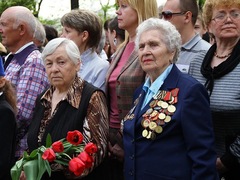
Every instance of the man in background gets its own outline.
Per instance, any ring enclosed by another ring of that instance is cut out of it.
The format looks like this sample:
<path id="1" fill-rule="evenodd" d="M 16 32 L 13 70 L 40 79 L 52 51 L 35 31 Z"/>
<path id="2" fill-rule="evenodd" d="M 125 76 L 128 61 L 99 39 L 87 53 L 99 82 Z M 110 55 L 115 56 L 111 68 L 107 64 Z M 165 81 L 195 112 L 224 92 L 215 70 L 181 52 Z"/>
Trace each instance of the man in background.
<path id="1" fill-rule="evenodd" d="M 12 6 L 3 12 L 0 18 L 0 32 L 2 39 L 2 43 L 7 49 L 10 53 L 6 56 L 4 65 L 5 71 L 5 78 L 11 81 L 14 86 L 15 86 L 17 94 L 17 105 L 18 111 L 16 119 L 17 121 L 17 144 L 15 156 L 17 160 L 23 153 L 23 151 L 27 149 L 26 135 L 33 113 L 35 102 L 37 95 L 43 91 L 48 85 L 47 77 L 41 56 L 41 53 L 33 42 L 33 37 L 36 26 L 36 22 L 35 18 L 29 9 L 25 7 L 19 6 Z"/>
<path id="2" fill-rule="evenodd" d="M 184 73 L 188 73 L 189 66 L 191 61 L 194 61 L 194 59 L 199 59 L 199 58 L 203 60 L 204 57 L 211 45 L 209 43 L 202 39 L 200 35 L 196 33 L 194 27 L 197 20 L 198 14 L 198 8 L 197 1 L 195 0 L 167 0 L 162 10 L 162 18 L 171 22 L 177 29 L 181 35 L 182 43 L 181 51 L 180 52 L 179 57 L 176 63 L 177 67 Z"/>

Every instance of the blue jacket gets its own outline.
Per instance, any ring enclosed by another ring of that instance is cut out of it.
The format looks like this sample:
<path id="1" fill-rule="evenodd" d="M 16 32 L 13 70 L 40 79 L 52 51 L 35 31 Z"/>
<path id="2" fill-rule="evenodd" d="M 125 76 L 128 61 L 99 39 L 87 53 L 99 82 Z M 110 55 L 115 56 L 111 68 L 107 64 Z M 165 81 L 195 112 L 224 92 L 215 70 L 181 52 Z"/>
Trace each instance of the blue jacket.
<path id="1" fill-rule="evenodd" d="M 180 72 L 174 64 L 174 66 L 160 89 L 163 90 L 170 91 L 175 88 L 179 88 L 179 92 L 177 97 L 178 101 L 175 105 L 176 109 L 171 118 L 171 121 L 163 125 L 163 130 L 161 134 L 155 133 L 156 137 L 154 140 L 143 137 L 142 133 L 144 129 L 140 122 L 144 119 L 142 116 L 150 107 L 148 103 L 141 111 L 141 105 L 144 98 L 144 92 L 139 88 L 133 97 L 138 97 L 142 94 L 135 103 L 129 115 L 125 118 L 123 131 L 124 151 L 124 170 L 125 180 L 213 180 L 217 179 L 216 164 L 216 154 L 214 150 L 214 139 L 208 95 L 203 85 L 188 75 Z"/>

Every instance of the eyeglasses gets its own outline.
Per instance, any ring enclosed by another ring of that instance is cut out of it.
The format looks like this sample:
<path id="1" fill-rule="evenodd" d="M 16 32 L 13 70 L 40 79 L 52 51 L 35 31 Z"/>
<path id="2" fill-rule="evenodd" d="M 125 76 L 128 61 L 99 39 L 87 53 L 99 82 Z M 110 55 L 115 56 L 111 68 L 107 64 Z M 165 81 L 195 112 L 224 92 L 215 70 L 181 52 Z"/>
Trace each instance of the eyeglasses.
<path id="1" fill-rule="evenodd" d="M 231 11 L 229 14 L 225 12 L 220 12 L 211 20 L 214 20 L 216 22 L 222 22 L 227 21 L 225 20 L 229 17 L 231 20 L 235 20 L 240 19 L 240 11 Z"/>
<path id="2" fill-rule="evenodd" d="M 166 20 L 170 20 L 171 19 L 173 15 L 178 15 L 178 16 L 186 14 L 187 11 L 174 13 L 170 11 L 163 11 L 162 13 L 162 17 Z"/>

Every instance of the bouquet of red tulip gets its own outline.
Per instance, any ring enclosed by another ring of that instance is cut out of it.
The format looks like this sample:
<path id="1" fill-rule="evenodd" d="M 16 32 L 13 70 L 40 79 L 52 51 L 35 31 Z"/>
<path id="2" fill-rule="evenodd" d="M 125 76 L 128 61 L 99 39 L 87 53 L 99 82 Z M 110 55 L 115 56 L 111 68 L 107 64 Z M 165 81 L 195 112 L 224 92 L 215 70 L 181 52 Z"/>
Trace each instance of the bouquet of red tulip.
<path id="1" fill-rule="evenodd" d="M 68 167 L 69 171 L 73 173 L 75 176 L 79 176 L 83 173 L 85 169 L 93 167 L 94 158 L 93 157 L 97 151 L 97 147 L 94 143 L 89 143 L 85 145 L 83 143 L 83 136 L 81 132 L 76 130 L 74 131 L 69 131 L 66 138 L 60 140 L 53 143 L 52 144 L 51 135 L 47 135 L 46 146 L 42 146 L 37 149 L 33 150 L 30 155 L 26 152 L 24 152 L 23 158 L 18 161 L 14 165 L 11 170 L 11 174 L 12 180 L 18 180 L 23 170 L 27 179 L 40 180 L 44 173 L 47 172 L 51 177 L 51 170 L 50 163 L 57 163 Z"/>

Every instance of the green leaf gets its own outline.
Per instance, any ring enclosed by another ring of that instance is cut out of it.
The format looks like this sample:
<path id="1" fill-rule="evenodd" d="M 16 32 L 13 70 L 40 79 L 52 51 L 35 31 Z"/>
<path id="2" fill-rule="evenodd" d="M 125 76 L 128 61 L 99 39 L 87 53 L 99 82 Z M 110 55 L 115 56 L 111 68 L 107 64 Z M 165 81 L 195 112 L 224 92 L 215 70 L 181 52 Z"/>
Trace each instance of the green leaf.
<path id="1" fill-rule="evenodd" d="M 35 180 L 37 179 L 38 169 L 38 161 L 36 158 L 35 160 L 31 160 L 26 162 L 23 166 L 23 169 L 27 180 Z"/>
<path id="2" fill-rule="evenodd" d="M 46 147 L 42 146 L 41 145 L 38 149 L 39 152 L 42 153 L 46 150 Z"/>
<path id="3" fill-rule="evenodd" d="M 46 171 L 46 167 L 44 163 L 45 160 L 42 159 L 42 156 L 39 152 L 38 157 L 38 166 L 39 172 L 38 173 L 37 180 L 41 180 L 41 178 Z"/>
<path id="4" fill-rule="evenodd" d="M 29 156 L 27 152 L 25 151 L 24 150 L 23 157 L 25 159 L 29 159 Z"/>
<path id="5" fill-rule="evenodd" d="M 39 149 L 34 149 L 36 150 L 33 150 L 29 156 L 32 160 L 33 159 L 37 158 L 38 150 Z"/>
<path id="6" fill-rule="evenodd" d="M 72 150 L 70 149 L 74 146 L 70 144 L 71 145 L 64 146 L 64 151 L 65 153 L 69 151 L 70 150 Z"/>
<path id="7" fill-rule="evenodd" d="M 46 148 L 49 148 L 52 144 L 51 134 L 50 136 L 49 132 L 46 139 Z"/>
<path id="8" fill-rule="evenodd" d="M 12 167 L 10 173 L 11 171 L 11 176 L 12 180 L 19 180 L 21 174 L 22 168 L 22 158 L 21 160 L 21 164 L 18 163 L 18 165 L 16 161 L 16 164 Z"/>
<path id="9" fill-rule="evenodd" d="M 51 168 L 48 161 L 44 160 L 43 163 L 44 161 L 44 165 L 50 177 L 51 175 Z"/>
<path id="10" fill-rule="evenodd" d="M 15 163 L 15 164 L 18 169 L 22 169 L 23 163 L 23 158 L 22 158 Z"/>
<path id="11" fill-rule="evenodd" d="M 61 164 L 65 166 L 68 166 L 69 165 L 68 160 L 63 161 L 65 160 L 55 160 L 54 162 Z"/>

